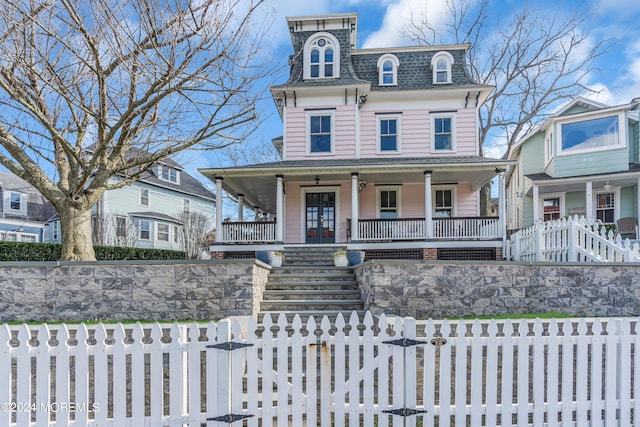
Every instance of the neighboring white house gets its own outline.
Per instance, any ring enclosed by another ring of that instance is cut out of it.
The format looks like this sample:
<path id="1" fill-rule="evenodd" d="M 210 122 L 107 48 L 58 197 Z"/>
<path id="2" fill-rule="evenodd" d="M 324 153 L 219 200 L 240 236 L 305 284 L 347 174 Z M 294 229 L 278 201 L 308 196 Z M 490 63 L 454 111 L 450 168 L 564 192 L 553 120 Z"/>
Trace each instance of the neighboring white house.
<path id="1" fill-rule="evenodd" d="M 94 237 L 97 242 L 107 245 L 114 245 L 177 250 L 183 249 L 178 238 L 178 229 L 181 224 L 179 217 L 183 211 L 200 212 L 211 219 L 211 230 L 215 224 L 215 195 L 196 179 L 190 175 L 175 161 L 166 160 L 159 163 L 143 174 L 139 180 L 122 188 L 106 191 L 94 208 Z M 55 218 L 47 224 L 46 242 L 60 242 L 59 219 Z M 112 182 L 119 180 L 119 176 L 113 176 Z"/>
<path id="2" fill-rule="evenodd" d="M 636 224 L 640 213 L 640 141 L 638 99 L 623 105 L 609 106 L 580 97 L 568 104 L 538 127 L 517 142 L 508 153 L 508 158 L 518 162 L 508 172 L 507 186 L 508 216 L 508 229 L 518 229 L 528 227 L 536 223 L 577 215 L 608 224 L 614 224 L 621 218 L 636 218 Z"/>
<path id="3" fill-rule="evenodd" d="M 52 204 L 45 199 L 36 189 L 25 181 L 10 172 L 0 171 L 0 240 L 28 242 L 43 242 L 45 224 L 56 212 Z"/>

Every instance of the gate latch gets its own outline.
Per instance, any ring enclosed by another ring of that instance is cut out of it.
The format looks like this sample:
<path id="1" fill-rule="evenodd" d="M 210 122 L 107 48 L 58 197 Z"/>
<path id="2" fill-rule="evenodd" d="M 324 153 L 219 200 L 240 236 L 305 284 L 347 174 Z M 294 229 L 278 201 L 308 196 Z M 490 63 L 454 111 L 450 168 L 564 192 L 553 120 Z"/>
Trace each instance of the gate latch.
<path id="1" fill-rule="evenodd" d="M 248 418 L 253 417 L 253 415 L 247 414 L 227 414 L 229 415 L 220 416 L 212 418 L 207 418 L 207 421 L 215 421 L 219 422 L 228 423 L 228 424 Z"/>
<path id="2" fill-rule="evenodd" d="M 429 341 L 414 340 L 416 339 L 406 338 L 401 338 L 399 339 L 387 341 L 383 341 L 384 344 L 397 345 L 395 346 L 408 347 L 413 346 L 421 344 L 427 344 L 428 342 Z"/>
<path id="3" fill-rule="evenodd" d="M 224 350 L 228 351 L 232 351 L 236 349 L 252 346 L 254 345 L 249 343 L 234 342 L 230 341 L 230 342 L 216 344 L 208 345 L 207 344 L 206 348 L 211 348 Z"/>
<path id="4" fill-rule="evenodd" d="M 388 410 L 384 410 L 381 412 L 404 417 L 411 416 L 429 412 L 426 410 L 419 410 L 411 408 L 402 408 L 398 409 Z"/>

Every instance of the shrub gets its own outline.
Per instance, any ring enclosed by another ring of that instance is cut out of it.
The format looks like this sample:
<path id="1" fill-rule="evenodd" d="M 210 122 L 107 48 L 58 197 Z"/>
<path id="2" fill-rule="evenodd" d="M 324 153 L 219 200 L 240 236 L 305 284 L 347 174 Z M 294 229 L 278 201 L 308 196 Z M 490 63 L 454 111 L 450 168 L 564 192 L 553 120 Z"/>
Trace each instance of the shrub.
<path id="1" fill-rule="evenodd" d="M 16 242 L 0 242 L 0 261 L 21 261 L 25 262 L 48 261 L 58 261 L 61 256 L 61 248 L 60 244 L 40 243 Z M 186 259 L 185 252 L 180 251 L 140 248 L 105 246 L 95 246 L 94 248 L 97 260 L 155 260 Z"/>

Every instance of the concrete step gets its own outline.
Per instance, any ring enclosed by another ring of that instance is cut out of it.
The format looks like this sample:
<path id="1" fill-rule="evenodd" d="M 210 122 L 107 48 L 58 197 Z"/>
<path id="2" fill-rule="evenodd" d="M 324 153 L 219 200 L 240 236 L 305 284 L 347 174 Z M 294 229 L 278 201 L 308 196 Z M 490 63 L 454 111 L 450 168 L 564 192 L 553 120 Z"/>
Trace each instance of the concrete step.
<path id="1" fill-rule="evenodd" d="M 331 269 L 325 269 L 321 270 L 307 271 L 283 272 L 277 271 L 269 273 L 269 282 L 302 280 L 307 281 L 322 281 L 345 280 L 355 280 L 355 275 L 352 271 L 348 270 L 343 271 Z"/>
<path id="2" fill-rule="evenodd" d="M 358 290 L 358 285 L 355 280 L 336 280 L 320 281 L 320 280 L 311 282 L 309 281 L 290 281 L 280 280 L 273 282 L 267 282 L 265 289 L 268 290 L 280 290 L 294 292 L 307 289 L 332 291 L 337 290 Z"/>
<path id="3" fill-rule="evenodd" d="M 360 297 L 360 291 L 356 288 L 354 289 L 342 290 L 330 289 L 332 290 L 314 289 L 299 289 L 277 290 L 269 290 L 265 291 L 263 298 L 266 301 L 289 300 L 358 300 Z"/>
<path id="4" fill-rule="evenodd" d="M 317 300 L 303 299 L 295 300 L 289 299 L 287 300 L 263 300 L 261 303 L 261 311 L 287 311 L 296 312 L 312 310 L 321 311 L 341 311 L 362 310 L 364 306 L 362 299 L 324 300 Z"/>
<path id="5" fill-rule="evenodd" d="M 333 324 L 339 313 L 341 313 L 345 321 L 347 324 L 353 310 L 309 310 L 290 312 L 292 311 L 273 311 L 267 312 L 260 312 L 258 315 L 258 321 L 262 323 L 266 314 L 270 315 L 274 324 L 277 323 L 278 317 L 282 312 L 290 323 L 294 319 L 295 315 L 299 316 L 305 326 L 310 316 L 315 318 L 314 319 L 319 326 L 324 316 L 326 316 Z M 365 311 L 363 310 L 355 310 L 360 319 L 364 318 Z"/>

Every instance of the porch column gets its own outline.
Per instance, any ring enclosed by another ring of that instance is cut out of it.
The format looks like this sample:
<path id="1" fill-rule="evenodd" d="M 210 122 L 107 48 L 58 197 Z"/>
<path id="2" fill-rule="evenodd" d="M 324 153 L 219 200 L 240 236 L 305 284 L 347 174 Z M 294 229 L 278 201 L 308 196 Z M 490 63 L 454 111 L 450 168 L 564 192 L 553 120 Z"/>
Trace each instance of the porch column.
<path id="1" fill-rule="evenodd" d="M 424 171 L 425 183 L 425 238 L 429 239 L 433 238 L 433 224 L 432 217 L 433 207 L 431 185 L 431 177 L 432 171 L 428 170 L 429 171 Z"/>
<path id="2" fill-rule="evenodd" d="M 238 210 L 237 215 L 239 223 L 244 221 L 243 215 L 244 207 L 244 195 L 240 194 L 238 194 Z"/>
<path id="3" fill-rule="evenodd" d="M 587 181 L 585 187 L 585 216 L 588 221 L 595 220 L 594 210 L 593 195 L 593 185 L 591 181 Z"/>
<path id="4" fill-rule="evenodd" d="M 359 215 L 359 196 L 358 173 L 353 171 L 351 174 L 351 235 L 351 241 L 359 241 L 359 227 L 358 223 Z"/>
<path id="5" fill-rule="evenodd" d="M 283 242 L 283 235 L 284 215 L 283 194 L 284 190 L 283 181 L 283 175 L 276 175 L 276 228 L 275 232 L 276 234 L 275 238 L 276 242 Z"/>
<path id="6" fill-rule="evenodd" d="M 537 224 L 541 219 L 539 209 L 539 188 L 537 185 L 533 185 L 532 189 L 533 191 L 533 225 Z"/>
<path id="7" fill-rule="evenodd" d="M 503 254 L 506 253 L 504 245 L 506 243 L 507 227 L 506 215 L 505 180 L 505 170 L 507 170 L 503 168 L 501 169 L 495 169 L 498 173 L 499 179 L 499 199 L 498 210 L 500 230 L 503 242 Z"/>
<path id="8" fill-rule="evenodd" d="M 215 177 L 216 191 L 216 216 L 215 221 L 216 225 L 215 242 L 222 242 L 222 222 L 223 218 L 222 204 L 222 187 L 223 177 Z"/>

